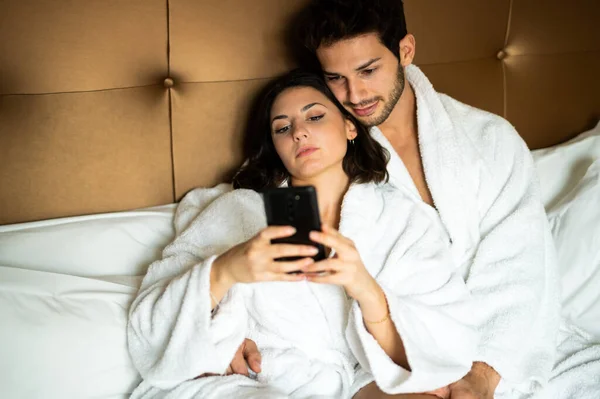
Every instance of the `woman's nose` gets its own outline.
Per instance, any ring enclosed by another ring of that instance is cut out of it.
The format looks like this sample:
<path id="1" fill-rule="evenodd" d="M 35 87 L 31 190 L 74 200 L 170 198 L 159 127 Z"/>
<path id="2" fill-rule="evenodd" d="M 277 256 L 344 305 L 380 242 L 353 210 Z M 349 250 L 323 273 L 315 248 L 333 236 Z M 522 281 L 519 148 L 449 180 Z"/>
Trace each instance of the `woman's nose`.
<path id="1" fill-rule="evenodd" d="M 293 134 L 293 136 L 294 140 L 299 141 L 302 139 L 304 139 L 308 138 L 309 134 L 309 133 L 306 127 L 302 124 L 299 124 L 294 127 Z"/>

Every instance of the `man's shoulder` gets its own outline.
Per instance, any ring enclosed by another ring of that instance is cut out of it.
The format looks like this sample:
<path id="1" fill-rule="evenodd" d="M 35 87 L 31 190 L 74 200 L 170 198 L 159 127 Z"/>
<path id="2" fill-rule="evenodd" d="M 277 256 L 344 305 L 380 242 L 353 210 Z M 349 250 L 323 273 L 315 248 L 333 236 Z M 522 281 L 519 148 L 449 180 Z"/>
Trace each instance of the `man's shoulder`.
<path id="1" fill-rule="evenodd" d="M 526 145 L 512 124 L 501 116 L 469 105 L 461 102 L 445 94 L 440 94 L 440 98 L 443 105 L 453 123 L 459 132 L 462 131 L 482 155 L 487 154 L 492 155 L 497 152 L 499 148 L 513 148 L 516 150 L 527 150 Z"/>

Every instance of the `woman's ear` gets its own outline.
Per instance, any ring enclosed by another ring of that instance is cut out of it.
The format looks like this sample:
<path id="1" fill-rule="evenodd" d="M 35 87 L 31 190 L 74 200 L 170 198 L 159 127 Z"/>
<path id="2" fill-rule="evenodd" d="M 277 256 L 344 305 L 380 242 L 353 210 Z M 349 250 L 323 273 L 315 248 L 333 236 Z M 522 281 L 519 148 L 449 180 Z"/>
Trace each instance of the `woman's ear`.
<path id="1" fill-rule="evenodd" d="M 356 138 L 358 134 L 357 129 L 355 125 L 350 119 L 346 118 L 345 121 L 346 135 L 348 140 L 352 140 Z"/>

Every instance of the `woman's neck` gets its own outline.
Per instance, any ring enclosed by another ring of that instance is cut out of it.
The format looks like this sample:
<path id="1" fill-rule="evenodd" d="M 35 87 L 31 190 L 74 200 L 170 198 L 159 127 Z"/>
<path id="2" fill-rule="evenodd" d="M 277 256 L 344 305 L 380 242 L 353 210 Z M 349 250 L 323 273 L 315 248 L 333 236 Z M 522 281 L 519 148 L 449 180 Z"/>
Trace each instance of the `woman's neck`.
<path id="1" fill-rule="evenodd" d="M 316 190 L 321 222 L 337 229 L 339 228 L 342 201 L 350 185 L 349 179 L 345 172 L 340 167 L 339 171 L 332 170 L 310 179 L 300 181 L 292 178 L 292 185 L 297 186 L 305 186 L 310 185 L 314 186 Z"/>

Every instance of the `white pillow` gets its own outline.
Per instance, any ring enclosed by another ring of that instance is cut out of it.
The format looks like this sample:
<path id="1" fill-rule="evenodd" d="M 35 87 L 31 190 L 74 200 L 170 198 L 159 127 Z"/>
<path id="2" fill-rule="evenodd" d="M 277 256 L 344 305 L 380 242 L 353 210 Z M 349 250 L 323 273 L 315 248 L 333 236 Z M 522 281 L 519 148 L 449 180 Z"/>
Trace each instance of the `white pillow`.
<path id="1" fill-rule="evenodd" d="M 68 398 L 115 398 L 126 399 L 141 379 L 130 359 L 126 344 L 126 325 L 129 306 L 138 288 L 86 278 L 0 266 L 0 368 L 0 391 L 3 398 L 59 399 Z"/>
<path id="2" fill-rule="evenodd" d="M 113 275 L 119 276 L 144 274 L 149 264 L 160 257 L 164 246 L 173 240 L 174 233 L 172 221 L 175 208 L 175 204 L 133 211 L 92 215 L 10 225 L 0 227 L 0 265 L 35 270 L 90 277 Z"/>
<path id="3" fill-rule="evenodd" d="M 563 305 L 563 313 L 576 324 L 592 334 L 600 341 L 600 184 L 600 157 L 588 169 L 583 177 L 574 188 L 558 202 L 548 214 L 550 224 L 557 248 L 561 278 Z"/>
<path id="4" fill-rule="evenodd" d="M 548 148 L 532 151 L 539 178 L 543 202 L 547 212 L 558 253 L 561 278 L 563 313 L 577 325 L 592 333 L 600 340 L 600 292 L 597 288 L 600 284 L 599 244 L 598 239 L 600 232 L 600 203 L 598 197 L 597 170 L 597 162 L 600 158 L 600 121 L 593 129 L 583 133 L 568 142 Z"/>
<path id="5" fill-rule="evenodd" d="M 547 211 L 551 210 L 561 199 L 576 186 L 595 159 L 600 159 L 600 121 L 593 129 L 583 133 L 571 140 L 559 145 L 543 149 L 532 151 L 540 182 L 543 202 Z"/>

